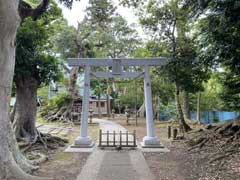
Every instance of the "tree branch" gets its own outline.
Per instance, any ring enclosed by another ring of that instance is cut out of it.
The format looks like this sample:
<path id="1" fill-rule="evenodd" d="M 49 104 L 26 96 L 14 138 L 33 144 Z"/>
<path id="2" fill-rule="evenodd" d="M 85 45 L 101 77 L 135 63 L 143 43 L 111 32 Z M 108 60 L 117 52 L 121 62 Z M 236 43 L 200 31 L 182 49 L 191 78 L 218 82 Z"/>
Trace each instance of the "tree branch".
<path id="1" fill-rule="evenodd" d="M 22 0 L 20 0 L 19 7 L 19 14 L 22 20 L 23 20 L 28 17 L 32 17 L 35 20 L 37 20 L 40 15 L 41 15 L 47 10 L 50 3 L 50 0 L 42 0 L 42 1 L 36 8 L 32 8 L 31 5 L 26 2 Z"/>

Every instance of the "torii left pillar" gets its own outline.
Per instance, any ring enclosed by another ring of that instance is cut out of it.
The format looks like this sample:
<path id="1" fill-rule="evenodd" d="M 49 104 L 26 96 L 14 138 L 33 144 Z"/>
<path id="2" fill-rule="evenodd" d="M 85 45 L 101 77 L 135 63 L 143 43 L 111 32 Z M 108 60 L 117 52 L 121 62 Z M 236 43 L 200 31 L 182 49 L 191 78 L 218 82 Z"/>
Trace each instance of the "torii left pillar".
<path id="1" fill-rule="evenodd" d="M 81 126 L 80 135 L 75 141 L 75 142 L 74 146 L 81 147 L 92 147 L 94 146 L 94 142 L 92 140 L 88 135 L 88 122 L 89 106 L 89 102 L 90 84 L 90 67 L 89 65 L 85 65 L 84 78 L 84 90 L 82 104 L 82 109 L 81 122 Z"/>

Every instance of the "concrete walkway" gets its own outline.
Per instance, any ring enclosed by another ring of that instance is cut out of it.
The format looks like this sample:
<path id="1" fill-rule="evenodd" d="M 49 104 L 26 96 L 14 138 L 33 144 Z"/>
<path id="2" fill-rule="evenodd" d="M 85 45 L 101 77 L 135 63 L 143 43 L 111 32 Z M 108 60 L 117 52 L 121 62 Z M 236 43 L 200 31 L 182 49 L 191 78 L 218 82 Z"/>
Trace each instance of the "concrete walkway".
<path id="1" fill-rule="evenodd" d="M 144 158 L 142 153 L 139 149 L 135 150 L 124 150 L 120 151 L 112 150 L 101 150 L 96 148 L 90 156 L 77 179 L 78 180 L 154 180 L 154 177 L 151 172 Z M 94 122 L 98 122 L 100 124 L 100 128 L 104 131 L 114 131 L 118 132 L 121 131 L 125 132 L 127 130 L 120 125 L 110 121 L 97 119 L 94 119 Z"/>

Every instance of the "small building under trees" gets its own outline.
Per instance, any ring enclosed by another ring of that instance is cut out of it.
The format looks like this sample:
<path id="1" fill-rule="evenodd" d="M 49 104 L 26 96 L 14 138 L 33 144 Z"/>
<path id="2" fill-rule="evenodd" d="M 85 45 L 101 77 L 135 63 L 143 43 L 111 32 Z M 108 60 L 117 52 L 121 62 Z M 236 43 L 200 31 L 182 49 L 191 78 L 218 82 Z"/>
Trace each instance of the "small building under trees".
<path id="1" fill-rule="evenodd" d="M 100 110 L 102 115 L 107 115 L 107 99 L 105 97 L 101 97 L 100 102 L 95 96 L 91 96 L 89 100 L 89 106 L 92 111 L 93 109 L 93 114 L 96 115 L 98 114 L 98 109 L 100 105 Z M 73 112 L 80 113 L 81 113 L 82 109 L 82 97 L 77 98 L 79 99 L 74 100 Z"/>

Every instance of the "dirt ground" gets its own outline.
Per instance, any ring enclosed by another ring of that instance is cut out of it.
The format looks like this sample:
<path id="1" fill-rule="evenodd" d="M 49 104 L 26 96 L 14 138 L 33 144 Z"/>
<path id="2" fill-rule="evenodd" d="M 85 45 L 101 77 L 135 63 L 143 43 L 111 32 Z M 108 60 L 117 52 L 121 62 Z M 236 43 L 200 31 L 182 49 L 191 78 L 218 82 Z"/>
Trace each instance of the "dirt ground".
<path id="1" fill-rule="evenodd" d="M 189 147 L 183 140 L 176 141 L 172 141 L 167 138 L 167 124 L 161 123 L 155 123 L 155 133 L 166 147 L 170 149 L 170 153 L 145 153 L 144 156 L 150 168 L 157 180 L 240 180 L 240 153 L 226 158 L 220 164 L 217 162 L 210 164 L 209 163 L 208 155 L 204 152 L 188 151 Z M 63 147 L 49 154 L 49 160 L 41 165 L 39 170 L 33 174 L 40 176 L 51 177 L 57 180 L 75 180 L 87 160 L 89 153 L 65 153 L 63 152 L 66 147 Z M 131 132 L 136 129 L 138 143 L 141 142 L 142 138 L 146 135 L 145 119 L 138 119 L 138 126 L 135 125 L 135 120 L 130 120 L 130 125 L 126 125 L 126 117 L 117 117 L 113 121 L 118 123 L 127 128 Z M 94 140 L 97 141 L 99 128 L 98 126 L 90 126 L 89 133 Z M 79 133 L 79 128 L 77 125 L 75 129 L 71 134 L 70 141 L 66 146 L 72 143 Z"/>
<path id="2" fill-rule="evenodd" d="M 60 153 L 53 155 L 47 162 L 42 164 L 39 170 L 34 173 L 35 175 L 39 176 L 50 177 L 54 179 L 55 180 L 76 180 L 76 179 L 82 168 L 86 162 L 89 155 L 89 153 L 66 153 L 60 152 Z"/>
<path id="3" fill-rule="evenodd" d="M 227 157 L 223 160 L 218 162 L 209 163 L 209 152 L 203 151 L 188 151 L 189 147 L 184 140 L 174 141 L 167 139 L 167 124 L 161 123 L 155 123 L 155 134 L 159 137 L 161 141 L 166 147 L 170 149 L 170 153 L 145 153 L 144 155 L 147 162 L 151 170 L 154 174 L 157 180 L 240 180 L 240 153 Z M 117 122 L 125 127 L 130 131 L 136 130 L 137 134 L 137 138 L 140 143 L 142 139 L 146 134 L 145 119 L 138 119 L 138 126 L 135 125 L 135 120 L 131 120 L 129 125 L 127 125 L 125 117 L 119 117 L 113 121 Z M 214 151 L 215 146 L 211 149 Z"/>
<path id="4" fill-rule="evenodd" d="M 84 166 L 90 154 L 91 153 L 68 153 L 63 151 L 70 145 L 73 144 L 74 139 L 78 136 L 80 132 L 79 130 L 79 126 L 75 126 L 72 131 L 67 138 L 70 142 L 64 147 L 62 147 L 56 150 L 50 151 L 48 153 L 48 161 L 45 162 L 41 164 L 39 169 L 38 170 L 34 172 L 34 175 L 42 177 L 50 177 L 54 179 L 55 180 L 76 180 L 77 177 L 81 171 L 83 166 Z M 98 137 L 99 126 L 97 125 L 90 125 L 89 128 L 89 135 L 94 139 L 92 140 L 96 141 Z"/>

